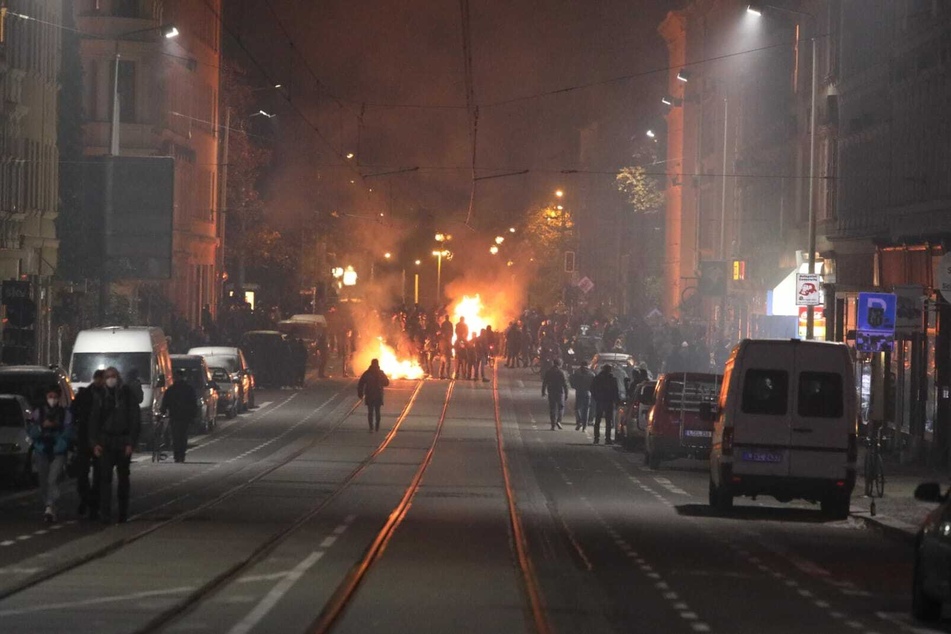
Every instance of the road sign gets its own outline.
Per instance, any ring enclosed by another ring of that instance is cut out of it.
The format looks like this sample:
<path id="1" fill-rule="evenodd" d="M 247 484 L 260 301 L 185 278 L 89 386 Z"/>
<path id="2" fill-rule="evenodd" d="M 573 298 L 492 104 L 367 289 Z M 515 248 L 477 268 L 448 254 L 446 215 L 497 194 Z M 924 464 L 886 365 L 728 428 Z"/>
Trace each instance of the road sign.
<path id="1" fill-rule="evenodd" d="M 896 325 L 897 303 L 896 295 L 888 293 L 860 293 L 858 298 L 857 319 L 857 331 L 861 332 L 894 334 Z"/>
<path id="2" fill-rule="evenodd" d="M 938 265 L 936 273 L 936 277 L 938 288 L 945 300 L 951 301 L 951 252 L 943 255 Z"/>
<path id="3" fill-rule="evenodd" d="M 893 349 L 896 324 L 897 308 L 897 295 L 886 293 L 860 293 L 858 297 L 856 339 L 856 350 L 863 352 L 881 352 Z"/>
<path id="4" fill-rule="evenodd" d="M 923 303 L 924 291 L 922 285 L 911 285 L 909 286 L 898 286 L 894 288 L 897 300 L 896 319 L 896 333 L 903 334 L 910 334 L 923 331 Z"/>
<path id="5" fill-rule="evenodd" d="M 824 303 L 822 295 L 821 278 L 820 274 L 797 273 L 796 280 L 796 306 L 818 306 Z"/>
<path id="6" fill-rule="evenodd" d="M 595 285 L 592 280 L 586 276 L 578 280 L 577 286 L 583 293 L 587 294 L 593 289 Z"/>

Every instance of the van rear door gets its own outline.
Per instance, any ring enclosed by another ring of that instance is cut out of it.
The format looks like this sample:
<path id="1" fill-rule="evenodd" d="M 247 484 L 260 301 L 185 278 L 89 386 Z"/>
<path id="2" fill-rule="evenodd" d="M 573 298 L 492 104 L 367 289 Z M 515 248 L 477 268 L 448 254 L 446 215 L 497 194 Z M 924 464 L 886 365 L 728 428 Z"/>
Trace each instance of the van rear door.
<path id="1" fill-rule="evenodd" d="M 796 347 L 796 370 L 797 376 L 794 399 L 796 412 L 791 429 L 791 475 L 798 477 L 830 479 L 841 479 L 845 477 L 849 441 L 851 408 L 846 397 L 852 383 L 847 375 L 849 368 L 848 358 L 840 347 L 820 344 L 804 344 Z"/>
<path id="2" fill-rule="evenodd" d="M 790 471 L 789 447 L 791 436 L 790 425 L 792 413 L 792 385 L 795 356 L 793 347 L 783 342 L 754 342 L 745 346 L 740 362 L 734 370 L 742 373 L 739 379 L 739 397 L 733 419 L 733 474 L 786 477 Z"/>

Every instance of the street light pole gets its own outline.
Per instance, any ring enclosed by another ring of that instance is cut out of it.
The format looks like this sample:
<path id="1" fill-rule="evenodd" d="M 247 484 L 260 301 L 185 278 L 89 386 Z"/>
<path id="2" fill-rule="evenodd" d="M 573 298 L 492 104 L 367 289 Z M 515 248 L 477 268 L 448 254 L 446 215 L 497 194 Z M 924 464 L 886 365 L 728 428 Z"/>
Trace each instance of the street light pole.
<path id="1" fill-rule="evenodd" d="M 758 16 L 762 14 L 763 8 L 769 8 L 783 13 L 795 15 L 812 20 L 811 55 L 811 81 L 809 141 L 808 208 L 808 273 L 816 274 L 817 211 L 814 198 L 814 189 L 816 174 L 815 153 L 818 85 L 817 68 L 817 56 L 818 22 L 816 15 L 773 5 L 756 2 L 751 2 L 746 10 L 751 14 Z M 806 312 L 807 316 L 806 339 L 813 340 L 815 332 L 815 306 L 809 305 Z"/>
<path id="2" fill-rule="evenodd" d="M 440 249 L 437 253 L 437 287 L 436 300 L 438 305 L 441 300 L 441 274 L 442 250 Z"/>
<path id="3" fill-rule="evenodd" d="M 809 273 L 813 275 L 816 271 L 816 252 L 817 228 L 816 207 L 814 197 L 815 165 L 816 115 L 818 85 L 817 78 L 817 40 L 814 23 L 811 52 L 812 56 L 811 73 L 811 91 L 810 132 L 810 150 L 808 192 L 808 239 Z M 814 340 L 815 316 L 814 306 L 810 305 L 807 308 L 807 321 L 806 340 Z"/>

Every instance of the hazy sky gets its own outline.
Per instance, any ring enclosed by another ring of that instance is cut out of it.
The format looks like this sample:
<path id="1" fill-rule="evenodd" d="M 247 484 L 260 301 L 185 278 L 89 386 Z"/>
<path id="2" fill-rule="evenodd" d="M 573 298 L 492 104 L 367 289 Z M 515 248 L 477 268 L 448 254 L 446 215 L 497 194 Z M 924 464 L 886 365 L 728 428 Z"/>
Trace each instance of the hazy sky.
<path id="1" fill-rule="evenodd" d="M 262 106 L 278 111 L 281 141 L 271 193 L 282 213 L 292 215 L 330 207 L 358 215 L 382 212 L 409 223 L 429 213 L 439 221 L 465 219 L 470 194 L 471 126 L 467 112 L 460 2 L 453 0 L 226 0 L 230 26 L 268 75 L 289 89 L 290 105 L 276 94 L 261 91 Z M 664 67 L 667 54 L 655 28 L 674 2 L 667 0 L 469 0 L 474 97 L 479 109 L 477 166 L 479 177 L 507 171 L 530 170 L 529 174 L 479 182 L 473 224 L 486 232 L 532 205 L 543 204 L 554 187 L 570 188 L 581 178 L 593 179 L 586 186 L 613 189 L 612 176 L 560 175 L 561 170 L 611 171 L 623 165 L 632 148 L 631 139 L 660 118 L 659 96 L 664 93 L 665 74 L 658 73 L 550 95 L 543 94 Z M 594 122 L 600 126 L 599 145 L 588 164 L 579 163 L 579 132 Z M 360 177 L 414 166 L 418 171 L 388 176 Z M 348 151 L 358 155 L 342 168 Z"/>

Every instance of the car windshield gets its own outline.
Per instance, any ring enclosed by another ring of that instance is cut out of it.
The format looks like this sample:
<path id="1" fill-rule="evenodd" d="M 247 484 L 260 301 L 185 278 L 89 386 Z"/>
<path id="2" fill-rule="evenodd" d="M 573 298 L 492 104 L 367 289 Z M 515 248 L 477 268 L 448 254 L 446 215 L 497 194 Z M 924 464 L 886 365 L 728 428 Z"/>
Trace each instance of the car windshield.
<path id="1" fill-rule="evenodd" d="M 230 373 L 238 372 L 240 369 L 237 356 L 233 355 L 205 355 L 206 362 L 213 361 L 218 369 L 223 369 Z"/>
<path id="2" fill-rule="evenodd" d="M 12 398 L 0 399 L 0 427 L 22 427 L 25 423 L 23 416 L 23 412 L 18 402 Z"/>
<path id="3" fill-rule="evenodd" d="M 59 383 L 58 378 L 53 372 L 46 373 L 36 373 L 0 376 L 0 394 L 11 394 L 23 396 L 33 407 L 37 406 L 44 402 L 47 389 Z"/>
<path id="4" fill-rule="evenodd" d="M 96 370 L 114 367 L 118 369 L 121 377 L 125 381 L 130 380 L 130 371 L 134 370 L 138 371 L 138 379 L 144 384 L 150 384 L 152 379 L 151 356 L 150 352 L 109 352 L 107 353 L 74 353 L 72 357 L 70 376 L 72 381 L 84 383 L 91 382 L 93 374 Z"/>
<path id="5" fill-rule="evenodd" d="M 223 368 L 210 368 L 213 380 L 218 383 L 227 383 L 231 382 L 230 376 L 227 370 Z"/>
<path id="6" fill-rule="evenodd" d="M 180 373 L 184 372 L 186 382 L 196 389 L 204 389 L 207 378 L 201 365 L 178 366 L 173 361 L 173 368 L 175 372 L 175 379 L 179 381 Z"/>

